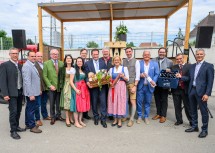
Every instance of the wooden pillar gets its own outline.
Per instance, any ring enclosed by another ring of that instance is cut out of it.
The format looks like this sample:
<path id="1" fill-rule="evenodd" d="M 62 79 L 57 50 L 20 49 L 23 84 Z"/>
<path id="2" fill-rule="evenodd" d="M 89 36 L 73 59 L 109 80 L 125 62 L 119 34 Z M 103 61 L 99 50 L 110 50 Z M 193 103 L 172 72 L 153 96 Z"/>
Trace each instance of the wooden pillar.
<path id="1" fill-rule="evenodd" d="M 38 9 L 38 23 L 39 37 L 39 50 L 42 54 L 44 52 L 43 47 L 43 36 L 42 21 L 42 7 L 39 6 Z"/>
<path id="2" fill-rule="evenodd" d="M 165 18 L 165 26 L 164 39 L 164 47 L 167 47 L 166 43 L 168 38 L 168 18 L 169 17 Z"/>
<path id="3" fill-rule="evenodd" d="M 189 44 L 190 30 L 191 19 L 192 13 L 192 6 L 193 0 L 189 0 L 188 2 L 187 17 L 186 24 L 185 35 L 184 50 L 184 54 L 188 55 L 189 53 Z"/>
<path id="4" fill-rule="evenodd" d="M 61 60 L 65 59 L 64 58 L 64 26 L 62 20 L 61 22 Z"/>
<path id="5" fill-rule="evenodd" d="M 109 37 L 109 41 L 112 42 L 112 20 L 110 20 L 110 26 Z"/>

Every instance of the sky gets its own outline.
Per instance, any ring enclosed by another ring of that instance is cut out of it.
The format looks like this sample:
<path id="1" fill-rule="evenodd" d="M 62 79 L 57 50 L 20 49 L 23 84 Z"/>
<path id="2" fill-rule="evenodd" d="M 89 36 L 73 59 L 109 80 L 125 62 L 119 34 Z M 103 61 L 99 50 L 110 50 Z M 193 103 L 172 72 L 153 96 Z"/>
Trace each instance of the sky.
<path id="1" fill-rule="evenodd" d="M 46 2 L 50 2 L 50 0 L 1 0 L 0 10 L 0 30 L 5 30 L 8 34 L 8 36 L 11 36 L 11 29 L 26 29 L 26 37 L 28 38 L 34 39 L 38 34 L 37 3 Z M 65 35 L 81 35 L 83 36 L 87 34 L 109 34 L 109 22 L 104 21 L 102 22 L 85 22 L 65 23 L 66 30 L 65 31 Z M 163 33 L 164 29 L 164 20 L 160 19 L 158 20 L 136 20 L 124 21 L 124 24 L 128 27 L 129 33 L 141 33 L 146 32 L 150 33 L 152 32 Z M 191 31 L 195 25 L 205 17 L 207 16 L 210 11 L 215 11 L 215 0 L 193 0 L 193 4 L 191 26 Z M 187 7 L 181 9 L 176 13 L 170 17 L 169 22 L 169 32 L 177 32 L 180 27 L 184 32 L 186 24 Z M 46 15 L 43 19 L 43 27 L 44 37 L 49 37 L 49 29 L 45 27 L 50 27 L 50 18 Z M 115 28 L 119 23 L 121 21 L 113 21 L 113 31 Z M 55 2 L 65 2 L 69 0 L 55 0 Z M 57 27 L 60 25 L 57 23 Z"/>

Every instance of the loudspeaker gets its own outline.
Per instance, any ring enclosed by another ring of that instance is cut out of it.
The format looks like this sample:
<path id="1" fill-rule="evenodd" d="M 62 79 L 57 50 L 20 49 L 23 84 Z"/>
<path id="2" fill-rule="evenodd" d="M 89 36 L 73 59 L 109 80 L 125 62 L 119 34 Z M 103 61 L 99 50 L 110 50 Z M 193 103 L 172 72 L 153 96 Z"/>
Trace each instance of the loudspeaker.
<path id="1" fill-rule="evenodd" d="M 196 43 L 195 48 L 210 48 L 211 46 L 212 37 L 213 33 L 213 26 L 202 26 L 198 27 L 198 29 L 196 39 Z"/>
<path id="2" fill-rule="evenodd" d="M 15 29 L 17 30 L 12 30 L 13 44 L 14 47 L 20 49 L 26 48 L 26 39 L 25 30 L 19 29 Z"/>

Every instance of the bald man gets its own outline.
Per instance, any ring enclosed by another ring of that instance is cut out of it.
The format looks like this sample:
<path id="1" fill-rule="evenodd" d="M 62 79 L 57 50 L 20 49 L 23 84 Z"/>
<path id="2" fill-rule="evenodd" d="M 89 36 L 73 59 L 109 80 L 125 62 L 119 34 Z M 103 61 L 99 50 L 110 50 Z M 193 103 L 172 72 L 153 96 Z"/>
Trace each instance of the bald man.
<path id="1" fill-rule="evenodd" d="M 46 89 L 45 83 L 43 79 L 43 54 L 41 52 L 37 52 L 36 55 L 36 59 L 35 66 L 37 69 L 39 73 L 41 86 L 41 90 L 42 92 L 40 96 L 39 97 L 39 102 L 38 100 L 39 104 L 38 102 L 39 107 L 36 108 L 38 108 L 35 112 L 35 114 L 36 122 L 38 126 L 42 126 L 43 125 L 40 119 L 40 112 L 41 110 L 41 114 L 44 120 L 50 120 L 52 119 L 48 116 L 47 105 L 46 107 L 47 103 L 48 97 Z"/>

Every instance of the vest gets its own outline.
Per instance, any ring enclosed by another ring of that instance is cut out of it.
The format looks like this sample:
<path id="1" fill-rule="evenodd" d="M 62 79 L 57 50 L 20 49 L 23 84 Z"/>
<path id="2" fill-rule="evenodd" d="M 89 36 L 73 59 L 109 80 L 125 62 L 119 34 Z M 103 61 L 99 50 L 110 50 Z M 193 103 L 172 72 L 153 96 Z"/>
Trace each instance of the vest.
<path id="1" fill-rule="evenodd" d="M 132 59 L 128 61 L 127 59 L 123 59 L 123 66 L 128 68 L 129 76 L 129 80 L 128 84 L 135 83 L 136 73 L 136 66 L 135 68 L 136 63 L 136 59 L 134 58 L 132 58 Z"/>

